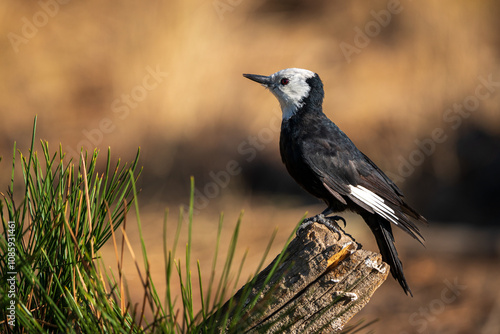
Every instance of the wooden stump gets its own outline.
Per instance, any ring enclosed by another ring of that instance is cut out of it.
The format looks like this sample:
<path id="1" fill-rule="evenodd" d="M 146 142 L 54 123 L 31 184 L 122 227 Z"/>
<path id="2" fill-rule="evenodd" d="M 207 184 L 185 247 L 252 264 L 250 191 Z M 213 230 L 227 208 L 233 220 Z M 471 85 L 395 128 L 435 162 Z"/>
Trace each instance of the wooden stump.
<path id="1" fill-rule="evenodd" d="M 341 330 L 348 321 L 368 303 L 375 290 L 384 282 L 389 272 L 389 266 L 381 261 L 381 255 L 361 249 L 354 239 L 339 228 L 339 233 L 334 233 L 322 225 L 315 223 L 304 230 L 298 237 L 291 241 L 279 264 L 280 254 L 276 257 L 270 265 L 259 273 L 255 280 L 242 287 L 209 321 L 217 321 L 219 332 L 272 333 L 301 333 L 334 332 Z M 228 318 L 221 316 L 230 309 Z M 276 265 L 273 275 L 268 275 Z"/>

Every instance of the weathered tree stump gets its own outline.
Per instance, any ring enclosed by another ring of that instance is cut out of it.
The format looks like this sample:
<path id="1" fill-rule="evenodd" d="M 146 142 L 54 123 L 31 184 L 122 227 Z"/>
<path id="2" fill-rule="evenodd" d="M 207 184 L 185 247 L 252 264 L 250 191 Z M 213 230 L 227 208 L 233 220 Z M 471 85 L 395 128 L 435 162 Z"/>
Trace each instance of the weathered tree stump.
<path id="1" fill-rule="evenodd" d="M 301 333 L 334 332 L 341 330 L 348 321 L 368 303 L 375 290 L 384 282 L 389 272 L 389 266 L 381 261 L 381 255 L 361 249 L 361 245 L 339 228 L 339 233 L 333 233 L 321 224 L 312 224 L 296 238 L 291 241 L 280 261 L 279 254 L 268 267 L 261 271 L 255 279 L 241 288 L 209 321 L 216 321 L 220 332 L 269 333 Z M 229 317 L 222 317 L 229 310 Z"/>

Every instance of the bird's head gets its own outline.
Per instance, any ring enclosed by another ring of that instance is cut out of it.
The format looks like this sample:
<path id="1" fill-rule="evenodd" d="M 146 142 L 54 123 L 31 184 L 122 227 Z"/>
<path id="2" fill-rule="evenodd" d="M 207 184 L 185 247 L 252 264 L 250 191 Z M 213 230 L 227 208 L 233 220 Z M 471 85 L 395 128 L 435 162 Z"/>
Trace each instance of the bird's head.
<path id="1" fill-rule="evenodd" d="M 283 119 L 288 119 L 307 102 L 316 107 L 321 107 L 324 93 L 322 82 L 317 74 L 309 70 L 296 68 L 289 68 L 277 72 L 269 76 L 250 74 L 243 74 L 244 77 L 259 83 L 270 90 L 279 101 L 283 114 Z"/>

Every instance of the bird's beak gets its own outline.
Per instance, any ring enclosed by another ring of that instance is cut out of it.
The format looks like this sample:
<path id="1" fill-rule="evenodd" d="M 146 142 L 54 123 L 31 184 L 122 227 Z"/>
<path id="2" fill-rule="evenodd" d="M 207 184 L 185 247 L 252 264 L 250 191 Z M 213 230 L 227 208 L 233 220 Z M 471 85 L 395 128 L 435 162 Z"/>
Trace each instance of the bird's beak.
<path id="1" fill-rule="evenodd" d="M 270 87 L 270 86 L 272 83 L 270 76 L 266 76 L 251 74 L 243 74 L 243 76 L 251 80 L 261 84 L 265 86 L 266 87 Z"/>

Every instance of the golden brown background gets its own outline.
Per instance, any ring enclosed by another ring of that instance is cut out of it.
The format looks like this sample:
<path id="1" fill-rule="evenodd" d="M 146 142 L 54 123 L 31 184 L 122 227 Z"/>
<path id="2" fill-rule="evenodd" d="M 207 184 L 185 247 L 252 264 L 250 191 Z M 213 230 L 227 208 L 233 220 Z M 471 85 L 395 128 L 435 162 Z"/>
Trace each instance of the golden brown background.
<path id="1" fill-rule="evenodd" d="M 286 173 L 280 161 L 278 149 L 280 111 L 277 101 L 264 89 L 240 76 L 244 73 L 269 74 L 287 67 L 307 68 L 318 73 L 325 84 L 325 112 L 406 192 L 408 200 L 432 222 L 423 232 L 428 244 L 423 248 L 398 231 L 396 237 L 407 277 L 416 297 L 406 297 L 391 277 L 376 293 L 372 301 L 356 318 L 381 321 L 371 327 L 379 333 L 496 333 L 500 331 L 499 205 L 500 167 L 500 4 L 495 1 L 276 1 L 215 0 L 205 1 L 19 1 L 7 0 L 0 3 L 0 156 L 0 185 L 5 189 L 10 179 L 10 162 L 14 140 L 24 153 L 28 148 L 34 115 L 38 115 L 38 138 L 48 140 L 54 152 L 60 143 L 66 152 L 79 152 L 79 148 L 111 150 L 114 159 L 131 160 L 138 146 L 142 148 L 141 163 L 144 167 L 139 201 L 148 247 L 158 281 L 163 280 L 161 227 L 164 207 L 170 207 L 171 232 L 175 225 L 179 205 L 188 204 L 189 176 L 195 175 L 197 194 L 193 254 L 208 274 L 212 257 L 219 211 L 225 211 L 224 239 L 228 240 L 240 210 L 245 209 L 239 255 L 250 249 L 243 276 L 251 275 L 275 226 L 279 228 L 278 237 L 271 254 L 275 254 L 305 211 L 315 215 L 323 206 L 303 192 Z M 358 217 L 347 214 L 348 230 L 368 249 L 377 250 L 370 233 Z M 134 271 L 131 265 L 127 273 L 133 296 L 141 294 Z M 112 245 L 105 249 L 105 260 L 114 268 Z"/>

